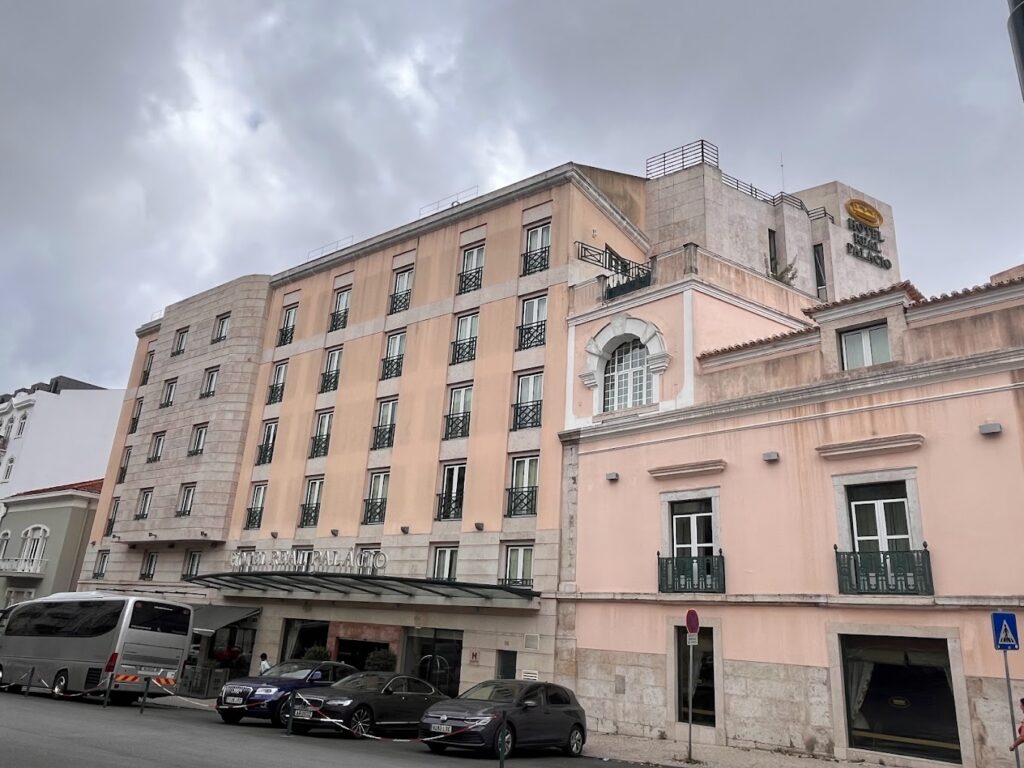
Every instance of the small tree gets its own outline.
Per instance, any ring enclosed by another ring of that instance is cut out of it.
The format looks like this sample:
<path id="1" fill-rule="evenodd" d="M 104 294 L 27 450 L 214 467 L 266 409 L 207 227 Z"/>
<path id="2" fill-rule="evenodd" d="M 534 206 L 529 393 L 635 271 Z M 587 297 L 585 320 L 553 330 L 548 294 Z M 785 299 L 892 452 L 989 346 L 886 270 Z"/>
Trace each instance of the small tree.
<path id="1" fill-rule="evenodd" d="M 319 645 L 314 645 L 306 650 L 303 656 L 303 660 L 318 661 L 324 661 L 330 658 L 326 647 Z"/>
<path id="2" fill-rule="evenodd" d="M 376 650 L 368 654 L 365 663 L 365 671 L 393 671 L 396 669 L 397 659 L 396 655 L 386 648 Z"/>

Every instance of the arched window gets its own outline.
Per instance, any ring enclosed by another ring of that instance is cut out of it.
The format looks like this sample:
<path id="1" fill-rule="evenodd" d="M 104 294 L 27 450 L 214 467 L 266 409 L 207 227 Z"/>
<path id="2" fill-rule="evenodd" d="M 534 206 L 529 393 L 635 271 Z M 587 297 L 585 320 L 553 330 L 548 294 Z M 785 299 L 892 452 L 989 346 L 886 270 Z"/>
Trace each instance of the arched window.
<path id="1" fill-rule="evenodd" d="M 4 530 L 6 531 L 0 532 L 0 559 L 2 559 L 6 556 L 6 552 L 11 535 L 10 531 Z"/>
<path id="2" fill-rule="evenodd" d="M 619 345 L 612 353 L 605 367 L 603 409 L 606 412 L 631 408 L 646 405 L 652 403 L 652 375 L 648 362 L 648 349 L 639 339 L 634 338 Z"/>
<path id="3" fill-rule="evenodd" d="M 6 438 L 10 438 L 13 429 L 14 421 L 13 415 L 7 421 L 4 433 Z"/>
<path id="4" fill-rule="evenodd" d="M 4 468 L 3 474 L 1 479 L 5 481 L 10 479 L 12 474 L 15 460 L 14 457 L 10 457 L 7 462 Z"/>
<path id="5" fill-rule="evenodd" d="M 20 558 L 28 560 L 38 560 L 42 558 L 44 553 L 49 531 L 45 526 L 37 525 L 24 530 L 22 534 L 22 544 Z"/>
<path id="6" fill-rule="evenodd" d="M 23 413 L 20 418 L 18 422 L 18 426 L 17 430 L 16 437 L 22 436 L 25 430 L 26 425 L 27 421 L 27 413 Z"/>

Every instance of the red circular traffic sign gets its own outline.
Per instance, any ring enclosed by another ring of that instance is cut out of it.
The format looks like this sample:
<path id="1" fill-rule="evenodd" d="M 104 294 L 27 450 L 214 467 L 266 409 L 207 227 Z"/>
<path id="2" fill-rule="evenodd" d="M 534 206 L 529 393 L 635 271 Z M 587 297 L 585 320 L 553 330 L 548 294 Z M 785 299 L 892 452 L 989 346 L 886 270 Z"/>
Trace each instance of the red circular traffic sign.
<path id="1" fill-rule="evenodd" d="M 691 634 L 695 634 L 698 633 L 699 627 L 699 619 L 696 610 L 690 608 L 687 612 L 685 621 L 687 632 Z"/>

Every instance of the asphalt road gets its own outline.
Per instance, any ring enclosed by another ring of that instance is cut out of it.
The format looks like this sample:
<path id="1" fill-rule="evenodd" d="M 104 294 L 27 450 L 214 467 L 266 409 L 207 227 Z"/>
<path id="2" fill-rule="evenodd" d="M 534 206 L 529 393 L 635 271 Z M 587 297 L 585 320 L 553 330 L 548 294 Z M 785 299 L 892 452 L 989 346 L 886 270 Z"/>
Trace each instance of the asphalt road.
<path id="1" fill-rule="evenodd" d="M 137 706 L 104 708 L 96 702 L 78 700 L 56 701 L 41 695 L 24 696 L 0 692 L 0 768 L 115 768 L 145 766 L 155 768 L 257 768 L 323 766 L 333 768 L 404 768 L 428 765 L 437 768 L 467 768 L 497 765 L 497 761 L 481 754 L 451 750 L 443 755 L 431 755 L 422 744 L 353 740 L 329 732 L 290 737 L 268 723 L 252 720 L 233 726 L 224 725 L 214 712 L 151 706 L 140 716 Z M 567 758 L 556 752 L 517 753 L 507 761 L 510 766 L 536 766 L 546 768 L 583 768 L 598 761 Z M 610 761 L 599 764 L 611 768 L 627 768 L 628 764 Z"/>

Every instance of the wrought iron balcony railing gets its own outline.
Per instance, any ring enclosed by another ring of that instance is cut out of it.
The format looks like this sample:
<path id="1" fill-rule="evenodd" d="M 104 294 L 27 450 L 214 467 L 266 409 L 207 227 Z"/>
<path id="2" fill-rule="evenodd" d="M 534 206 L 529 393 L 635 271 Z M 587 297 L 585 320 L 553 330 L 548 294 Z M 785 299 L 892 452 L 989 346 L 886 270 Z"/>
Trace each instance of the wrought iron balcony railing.
<path id="1" fill-rule="evenodd" d="M 506 517 L 533 516 L 537 514 L 537 486 L 528 486 L 526 487 L 513 487 L 507 489 L 507 498 Z"/>
<path id="2" fill-rule="evenodd" d="M 143 572 L 139 574 L 139 580 L 144 581 L 150 581 L 154 580 L 154 573 L 150 572 Z"/>
<path id="3" fill-rule="evenodd" d="M 201 391 L 199 395 L 199 399 L 205 399 L 213 397 L 215 394 L 215 390 L 207 390 Z"/>
<path id="4" fill-rule="evenodd" d="M 44 574 L 49 560 L 31 557 L 15 557 L 13 558 L 0 558 L 0 573 L 10 573 L 28 575 Z"/>
<path id="5" fill-rule="evenodd" d="M 373 427 L 373 432 L 371 448 L 373 450 L 388 448 L 392 447 L 394 442 L 395 424 L 389 424 L 377 425 Z"/>
<path id="6" fill-rule="evenodd" d="M 507 577 L 498 579 L 498 584 L 501 586 L 522 587 L 533 588 L 533 578 L 513 578 Z"/>
<path id="7" fill-rule="evenodd" d="M 226 335 L 220 335 L 211 339 L 210 345 L 219 343 L 225 341 L 227 337 Z"/>
<path id="8" fill-rule="evenodd" d="M 720 549 L 717 555 L 667 557 L 658 557 L 659 592 L 666 593 L 725 593 L 724 559 Z"/>
<path id="9" fill-rule="evenodd" d="M 879 552 L 843 552 L 835 549 L 839 588 L 839 594 L 884 594 L 907 595 L 934 595 L 934 589 L 929 552 L 926 543 L 924 549 L 918 550 Z"/>
<path id="10" fill-rule="evenodd" d="M 158 405 L 158 409 L 163 409 L 173 406 L 173 400 L 162 400 Z"/>
<path id="11" fill-rule="evenodd" d="M 530 348 L 544 345 L 546 341 L 546 321 L 517 326 L 517 350 L 524 350 Z"/>
<path id="12" fill-rule="evenodd" d="M 205 448 L 193 448 L 188 450 L 187 455 L 189 457 L 193 457 L 198 456 L 203 454 Z"/>
<path id="13" fill-rule="evenodd" d="M 185 351 L 184 347 L 180 348 L 176 348 L 171 351 L 170 357 L 174 357 L 182 355 Z"/>
<path id="14" fill-rule="evenodd" d="M 465 271 L 459 273 L 459 284 L 457 293 L 460 294 L 468 293 L 480 289 L 482 285 L 482 278 L 483 266 L 477 268 Z"/>
<path id="15" fill-rule="evenodd" d="M 123 483 L 125 480 L 127 470 L 127 466 L 123 466 L 119 468 L 117 476 L 116 483 L 119 484 Z"/>
<path id="16" fill-rule="evenodd" d="M 174 516 L 179 518 L 183 517 L 187 517 L 191 516 L 192 510 L 190 506 L 189 508 L 177 509 L 175 512 Z"/>
<path id="17" fill-rule="evenodd" d="M 150 370 L 146 368 L 142 373 L 140 380 L 140 386 L 144 386 L 144 385 L 148 384 L 150 376 Z"/>
<path id="18" fill-rule="evenodd" d="M 380 380 L 384 380 L 401 376 L 402 372 L 404 355 L 396 355 L 391 357 L 385 357 L 382 361 Z"/>
<path id="19" fill-rule="evenodd" d="M 409 309 L 411 301 L 411 290 L 408 290 L 396 293 L 390 295 L 388 315 L 395 314 Z"/>
<path id="20" fill-rule="evenodd" d="M 313 504 L 304 504 L 300 505 L 300 514 L 298 526 L 302 528 L 315 527 L 318 523 L 320 507 L 319 503 Z"/>
<path id="21" fill-rule="evenodd" d="M 113 532 L 116 518 L 108 518 L 106 522 L 104 531 L 103 536 L 108 538 Z"/>
<path id="22" fill-rule="evenodd" d="M 132 434 L 136 433 L 138 427 L 139 421 L 139 417 L 132 417 L 129 425 L 128 434 Z"/>
<path id="23" fill-rule="evenodd" d="M 146 457 L 146 464 L 156 463 L 161 460 L 161 455 L 151 455 Z"/>
<path id="24" fill-rule="evenodd" d="M 149 514 L 147 510 L 146 512 L 136 512 L 133 519 L 137 521 L 140 520 L 144 520 L 149 518 Z"/>
<path id="25" fill-rule="evenodd" d="M 279 403 L 283 400 L 283 395 L 285 387 L 284 382 L 279 384 L 270 384 L 268 388 L 267 405 Z"/>
<path id="26" fill-rule="evenodd" d="M 529 428 L 541 427 L 542 400 L 519 403 L 512 404 L 512 431 Z"/>
<path id="27" fill-rule="evenodd" d="M 244 527 L 247 530 L 253 530 L 261 528 L 263 511 L 263 507 L 251 507 L 246 509 L 246 515 Z"/>
<path id="28" fill-rule="evenodd" d="M 470 412 L 454 413 L 445 415 L 444 440 L 463 438 L 468 436 L 470 424 Z"/>
<path id="29" fill-rule="evenodd" d="M 335 311 L 330 314 L 328 332 L 331 332 L 342 329 L 347 327 L 348 309 Z"/>
<path id="30" fill-rule="evenodd" d="M 462 519 L 463 502 L 463 494 L 454 494 L 439 493 L 437 496 L 437 509 L 436 520 L 458 520 Z"/>
<path id="31" fill-rule="evenodd" d="M 292 343 L 294 339 L 294 326 L 287 326 L 289 327 L 280 328 L 278 333 L 277 346 L 284 346 Z"/>
<path id="32" fill-rule="evenodd" d="M 387 498 L 368 498 L 364 500 L 364 512 L 362 524 L 366 525 L 375 524 L 383 524 L 385 518 Z"/>
<path id="33" fill-rule="evenodd" d="M 521 276 L 525 276 L 546 270 L 549 265 L 549 254 L 550 248 L 546 246 L 535 250 L 526 252 L 522 254 L 522 263 Z"/>
<path id="34" fill-rule="evenodd" d="M 324 393 L 337 390 L 339 382 L 339 370 L 332 370 L 330 371 L 326 371 L 321 374 L 321 378 L 319 392 Z"/>
<path id="35" fill-rule="evenodd" d="M 323 435 L 314 435 L 311 439 L 311 446 L 309 458 L 319 458 L 327 455 L 330 441 L 330 434 Z"/>
<path id="36" fill-rule="evenodd" d="M 92 577 L 94 580 L 105 579 L 105 571 L 95 571 L 92 573 Z"/>
<path id="37" fill-rule="evenodd" d="M 451 353 L 450 364 L 454 365 L 474 360 L 476 355 L 477 337 L 473 338 L 453 341 L 451 344 Z"/>
<path id="38" fill-rule="evenodd" d="M 256 466 L 270 463 L 272 461 L 274 450 L 274 443 L 260 444 L 257 449 Z"/>

